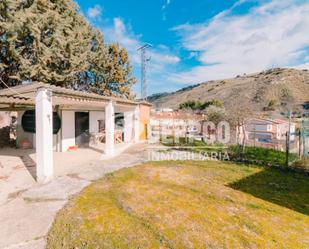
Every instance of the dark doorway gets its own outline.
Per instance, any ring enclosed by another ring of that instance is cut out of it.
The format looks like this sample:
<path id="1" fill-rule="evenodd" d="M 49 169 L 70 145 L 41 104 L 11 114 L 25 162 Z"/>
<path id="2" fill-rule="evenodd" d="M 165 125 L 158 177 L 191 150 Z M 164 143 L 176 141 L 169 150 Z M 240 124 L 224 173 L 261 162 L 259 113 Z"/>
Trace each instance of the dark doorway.
<path id="1" fill-rule="evenodd" d="M 88 147 L 89 145 L 90 138 L 89 129 L 89 112 L 75 112 L 75 131 L 76 145 L 79 147 Z"/>

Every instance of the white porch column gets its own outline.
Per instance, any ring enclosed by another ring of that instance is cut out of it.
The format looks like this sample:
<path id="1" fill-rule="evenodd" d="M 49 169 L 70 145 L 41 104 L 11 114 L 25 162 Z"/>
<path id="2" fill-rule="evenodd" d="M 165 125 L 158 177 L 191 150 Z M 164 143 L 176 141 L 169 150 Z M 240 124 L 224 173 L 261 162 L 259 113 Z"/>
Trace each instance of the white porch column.
<path id="1" fill-rule="evenodd" d="M 140 111 L 139 106 L 136 106 L 134 112 L 134 141 L 135 143 L 139 142 L 140 138 L 139 139 L 140 135 Z"/>
<path id="2" fill-rule="evenodd" d="M 110 155 L 112 155 L 114 152 L 114 143 L 115 137 L 114 139 L 115 133 L 115 121 L 114 106 L 112 101 L 110 101 L 107 105 L 105 109 L 105 130 L 106 134 L 105 143 L 105 154 Z"/>
<path id="3" fill-rule="evenodd" d="M 54 170 L 53 167 L 53 117 L 51 93 L 49 89 L 41 88 L 37 90 L 35 107 L 36 117 L 36 151 L 37 173 L 37 180 L 41 182 L 47 181 L 48 179 L 52 178 Z"/>
<path id="4" fill-rule="evenodd" d="M 133 121 L 134 113 L 132 112 L 125 112 L 124 115 L 124 142 L 131 142 L 133 139 Z"/>

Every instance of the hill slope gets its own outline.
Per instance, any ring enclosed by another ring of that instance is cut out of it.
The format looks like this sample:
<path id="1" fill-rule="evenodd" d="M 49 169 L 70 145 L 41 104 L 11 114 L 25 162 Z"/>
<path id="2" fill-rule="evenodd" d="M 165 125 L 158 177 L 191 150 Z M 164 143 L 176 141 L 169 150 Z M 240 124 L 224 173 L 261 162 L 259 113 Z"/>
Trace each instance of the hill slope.
<path id="1" fill-rule="evenodd" d="M 149 100 L 156 107 L 168 107 L 177 109 L 180 103 L 189 100 L 196 100 L 205 101 L 215 99 L 223 101 L 226 109 L 234 105 L 248 105 L 254 111 L 261 112 L 267 108 L 272 102 L 272 110 L 278 113 L 282 111 L 286 110 L 287 106 L 291 106 L 295 110 L 301 111 L 309 100 L 309 71 L 303 70 L 276 68 L 262 72 L 248 75 L 238 76 L 234 78 L 223 80 L 210 81 L 185 88 L 169 94 L 165 93 L 161 95 L 157 94 L 150 97 Z"/>

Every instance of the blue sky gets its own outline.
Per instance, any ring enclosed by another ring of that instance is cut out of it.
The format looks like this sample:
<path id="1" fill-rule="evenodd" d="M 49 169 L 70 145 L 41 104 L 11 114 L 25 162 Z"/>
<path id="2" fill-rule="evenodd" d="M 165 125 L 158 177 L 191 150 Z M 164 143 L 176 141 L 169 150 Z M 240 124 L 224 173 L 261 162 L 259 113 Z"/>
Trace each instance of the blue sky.
<path id="1" fill-rule="evenodd" d="M 222 0 L 218 1 L 210 0 L 125 0 L 94 0 L 90 1 L 76 0 L 87 19 L 104 33 L 106 42 L 118 42 L 128 50 L 134 68 L 133 73 L 137 78 L 138 82 L 134 89 L 138 96 L 140 89 L 140 57 L 137 51 L 138 47 L 147 42 L 154 46 L 149 52 L 151 59 L 149 66 L 148 87 L 149 94 L 176 90 L 189 85 L 215 79 L 221 79 L 235 76 L 239 74 L 256 72 L 274 67 L 286 67 L 309 68 L 309 1 L 301 0 L 258 0 Z"/>

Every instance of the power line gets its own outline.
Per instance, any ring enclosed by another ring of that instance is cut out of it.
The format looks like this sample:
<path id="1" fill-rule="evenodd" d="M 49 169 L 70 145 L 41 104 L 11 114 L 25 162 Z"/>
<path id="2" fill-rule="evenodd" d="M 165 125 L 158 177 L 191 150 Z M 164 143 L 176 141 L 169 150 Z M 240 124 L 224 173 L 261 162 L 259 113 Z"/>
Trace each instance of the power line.
<path id="1" fill-rule="evenodd" d="M 36 99 L 32 96 L 28 96 L 20 93 L 16 91 L 9 86 L 3 81 L 1 77 L 0 76 L 0 80 L 3 85 L 10 91 L 13 93 L 18 95 L 19 97 L 31 99 Z"/>

